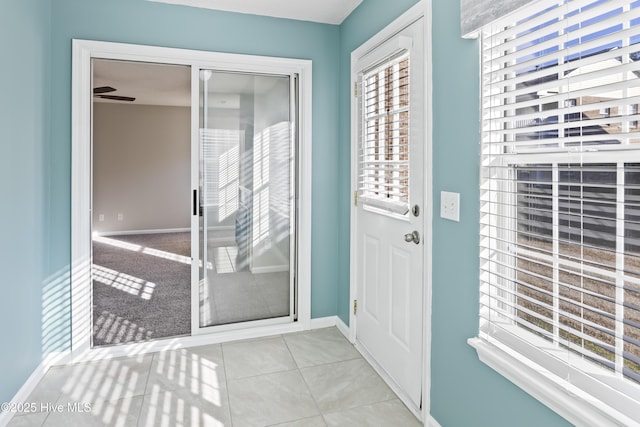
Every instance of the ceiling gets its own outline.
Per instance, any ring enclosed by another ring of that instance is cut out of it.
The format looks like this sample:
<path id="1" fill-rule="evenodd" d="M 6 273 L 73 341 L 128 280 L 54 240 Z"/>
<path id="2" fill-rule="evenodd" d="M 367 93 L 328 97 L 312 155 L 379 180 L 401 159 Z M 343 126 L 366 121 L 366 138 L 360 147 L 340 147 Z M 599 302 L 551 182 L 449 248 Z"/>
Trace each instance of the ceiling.
<path id="1" fill-rule="evenodd" d="M 108 86 L 117 90 L 104 94 L 136 98 L 134 102 L 112 100 L 94 96 L 95 102 L 145 105 L 178 106 L 189 107 L 191 103 L 191 68 L 186 66 L 105 59 L 93 59 L 93 88 Z M 288 77 L 284 76 L 270 76 L 205 70 L 203 76 L 207 81 L 208 100 L 211 107 L 222 108 L 238 108 L 240 94 L 259 94 L 268 92 L 277 84 Z M 289 84 L 286 79 L 284 84 Z"/>
<path id="2" fill-rule="evenodd" d="M 190 106 L 191 100 L 190 96 L 191 86 L 190 80 L 191 76 L 190 66 L 185 66 L 151 63 L 98 59 L 93 59 L 93 88 L 104 86 L 111 86 L 117 90 L 106 95 L 124 96 L 137 98 L 132 104 L 155 105 Z M 124 102 L 93 97 L 96 102 Z"/>
<path id="3" fill-rule="evenodd" d="M 157 2 L 181 5 L 250 14 L 316 22 L 330 24 L 340 24 L 363 0 L 148 0 Z"/>

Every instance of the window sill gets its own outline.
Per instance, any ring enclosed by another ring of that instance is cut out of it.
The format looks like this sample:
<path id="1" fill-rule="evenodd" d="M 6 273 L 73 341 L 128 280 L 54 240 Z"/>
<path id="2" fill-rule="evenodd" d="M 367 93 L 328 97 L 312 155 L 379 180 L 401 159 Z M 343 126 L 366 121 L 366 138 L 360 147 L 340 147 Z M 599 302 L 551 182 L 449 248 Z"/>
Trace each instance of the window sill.
<path id="1" fill-rule="evenodd" d="M 496 371 L 546 406 L 573 424 L 579 426 L 591 426 L 595 425 L 604 426 L 616 425 L 627 426 L 640 426 L 638 421 L 629 418 L 574 386 L 563 381 L 541 366 L 534 363 L 505 347 L 489 342 L 481 337 L 474 337 L 467 341 L 469 345 L 476 349 L 480 361 Z"/>

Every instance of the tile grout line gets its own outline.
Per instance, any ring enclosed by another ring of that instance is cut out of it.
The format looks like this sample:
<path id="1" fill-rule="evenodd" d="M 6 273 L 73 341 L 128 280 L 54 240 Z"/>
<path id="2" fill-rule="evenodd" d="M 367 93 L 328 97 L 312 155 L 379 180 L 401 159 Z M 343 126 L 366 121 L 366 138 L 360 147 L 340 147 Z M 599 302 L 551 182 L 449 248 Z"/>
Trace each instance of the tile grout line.
<path id="1" fill-rule="evenodd" d="M 390 398 L 372 402 L 365 403 L 341 410 L 326 412 L 321 411 L 317 403 L 315 398 L 311 392 L 308 384 L 305 378 L 302 374 L 302 369 L 312 369 L 318 367 L 323 367 L 356 360 L 362 360 L 366 366 L 372 370 L 376 376 L 382 379 L 371 365 L 350 342 L 349 344 L 356 350 L 356 357 L 324 363 L 317 364 L 303 367 L 298 366 L 298 362 L 294 359 L 302 377 L 309 390 L 314 401 L 319 410 L 324 423 L 327 425 L 325 415 L 344 412 L 347 411 L 387 402 L 398 401 L 405 406 L 393 390 L 391 390 L 393 396 Z M 283 339 L 288 348 L 291 353 L 287 340 L 283 336 Z M 387 387 L 389 386 L 382 380 Z"/>
<path id="2" fill-rule="evenodd" d="M 300 367 L 292 351 L 291 350 L 284 334 L 280 334 L 279 336 L 280 336 L 286 347 L 289 354 L 294 362 L 296 369 L 300 370 Z"/>
<path id="3" fill-rule="evenodd" d="M 330 362 L 320 363 L 312 365 L 307 366 L 299 367 L 299 369 L 305 369 L 318 367 L 330 365 L 340 363 L 356 360 L 363 359 L 362 357 L 355 357 L 353 358 L 343 359 Z"/>
<path id="4" fill-rule="evenodd" d="M 140 427 L 141 417 L 145 402 L 147 398 L 147 391 L 151 375 L 151 371 L 153 367 L 155 361 L 159 354 L 159 352 L 155 352 L 150 355 L 152 356 L 150 365 L 149 366 L 149 370 L 147 374 L 147 378 L 145 382 L 145 385 L 139 410 L 136 422 L 136 426 Z"/>
<path id="5" fill-rule="evenodd" d="M 288 345 L 286 337 L 283 334 L 283 339 L 293 357 L 297 367 L 300 369 L 312 368 L 315 367 L 324 366 L 337 363 L 342 362 L 361 359 L 366 360 L 355 347 L 351 343 L 347 341 L 348 345 L 350 345 L 356 352 L 355 356 L 329 362 L 319 363 L 307 366 L 300 366 L 295 358 Z M 302 334 L 312 334 L 316 331 L 306 331 Z M 288 334 L 289 336 L 296 334 Z M 329 328 L 322 328 L 325 329 L 331 329 Z"/>
<path id="6" fill-rule="evenodd" d="M 299 368 L 298 372 L 304 384 L 307 389 L 312 400 L 318 411 L 319 416 L 321 417 L 325 425 L 327 425 L 326 421 L 324 417 L 324 413 L 320 407 L 307 382 Z"/>
<path id="7" fill-rule="evenodd" d="M 313 416 L 300 418 L 292 421 L 286 421 L 282 423 L 272 424 L 270 424 L 263 427 L 278 427 L 283 425 L 284 424 L 288 424 L 293 422 L 297 422 L 306 420 L 310 420 L 317 417 L 320 417 L 323 418 L 323 422 L 324 422 L 324 418 L 321 416 L 323 415 L 317 415 Z M 325 427 L 326 427 L 326 423 L 325 422 Z"/>
<path id="8" fill-rule="evenodd" d="M 372 406 L 388 402 L 397 401 L 401 404 L 406 408 L 406 406 L 399 398 L 399 397 L 394 394 L 394 397 L 378 401 L 366 403 L 351 407 L 338 410 L 332 410 L 322 414 L 324 415 L 337 414 L 361 408 L 368 406 Z"/>
<path id="9" fill-rule="evenodd" d="M 48 419 L 51 414 L 51 412 L 49 411 L 47 411 L 45 416 L 41 424 L 41 427 L 43 427 L 45 426 Z M 56 396 L 55 403 L 56 403 L 60 400 L 63 394 L 62 389 L 58 392 L 57 398 Z M 51 367 L 50 366 L 47 370 L 46 375 L 51 371 Z M 40 385 L 40 383 L 39 383 L 37 387 L 41 386 Z"/>
<path id="10" fill-rule="evenodd" d="M 43 420 L 40 426 L 43 427 L 45 426 L 48 419 L 51 413 L 49 412 L 47 412 L 46 415 Z"/>
<path id="11" fill-rule="evenodd" d="M 224 372 L 225 382 L 226 393 L 226 397 L 228 408 L 230 427 L 233 427 L 233 416 L 231 408 L 230 394 L 229 383 L 229 379 L 227 371 L 226 362 L 224 354 L 224 343 L 220 343 L 220 347 L 222 359 L 222 363 Z"/>
<path id="12" fill-rule="evenodd" d="M 296 367 L 289 369 L 284 369 L 276 371 L 267 372 L 250 375 L 248 376 L 231 378 L 231 380 L 236 381 L 242 381 L 259 377 L 267 375 L 270 375 L 295 371 L 300 369 Z"/>
<path id="13" fill-rule="evenodd" d="M 321 412 L 322 417 L 326 425 L 327 423 L 325 415 L 340 413 L 356 409 L 391 401 L 396 400 L 400 401 L 398 396 L 391 389 L 393 396 L 392 398 L 360 404 L 347 408 L 325 412 Z M 349 359 L 347 360 L 338 361 L 319 365 L 311 366 L 304 369 L 319 367 L 324 366 L 325 367 L 329 365 L 347 362 L 359 359 Z M 380 378 L 387 387 L 388 387 L 384 381 L 364 358 L 360 358 L 364 363 L 368 367 L 372 370 L 375 376 Z M 306 379 L 302 376 L 304 380 L 306 384 Z"/>
<path id="14" fill-rule="evenodd" d="M 294 371 L 299 369 L 295 360 L 288 347 L 284 341 L 282 334 L 267 337 L 257 338 L 251 338 L 246 340 L 242 340 L 225 343 L 222 344 L 228 344 L 233 345 L 239 343 L 247 343 L 259 341 L 277 340 L 278 338 L 282 341 L 290 356 L 292 361 L 294 362 L 294 367 L 276 370 L 277 371 L 272 371 L 260 373 L 256 373 L 251 375 L 244 376 L 231 378 L 226 374 L 225 377 L 235 381 L 244 380 L 258 377 L 266 375 L 276 374 L 278 373 Z M 225 368 L 225 374 L 227 373 Z"/>
<path id="15" fill-rule="evenodd" d="M 317 410 L 326 427 L 327 424 L 322 411 L 306 380 L 302 374 L 301 369 L 290 348 L 284 336 L 280 335 L 287 349 L 297 368 L 296 369 L 306 388 Z M 304 419 L 306 418 L 301 418 Z"/>

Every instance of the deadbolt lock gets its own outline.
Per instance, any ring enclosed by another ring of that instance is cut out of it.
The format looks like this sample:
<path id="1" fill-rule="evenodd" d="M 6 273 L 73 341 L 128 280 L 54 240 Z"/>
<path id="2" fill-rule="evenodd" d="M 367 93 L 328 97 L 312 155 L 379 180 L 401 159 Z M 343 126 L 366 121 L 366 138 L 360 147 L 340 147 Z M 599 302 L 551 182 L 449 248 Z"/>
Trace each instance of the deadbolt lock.
<path id="1" fill-rule="evenodd" d="M 420 208 L 417 204 L 413 206 L 411 210 L 414 217 L 418 217 L 420 214 Z"/>

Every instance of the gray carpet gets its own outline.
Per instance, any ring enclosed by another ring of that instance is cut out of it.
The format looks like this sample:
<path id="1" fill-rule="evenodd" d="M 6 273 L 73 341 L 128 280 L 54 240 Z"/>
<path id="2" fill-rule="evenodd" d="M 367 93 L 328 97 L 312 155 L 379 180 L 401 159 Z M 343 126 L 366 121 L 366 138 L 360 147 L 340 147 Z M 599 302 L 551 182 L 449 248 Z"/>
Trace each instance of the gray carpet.
<path id="1" fill-rule="evenodd" d="M 161 234 L 131 235 L 104 238 L 93 242 L 94 272 L 93 289 L 93 346 L 109 345 L 190 334 L 190 264 L 186 262 L 190 257 L 190 232 Z"/>

